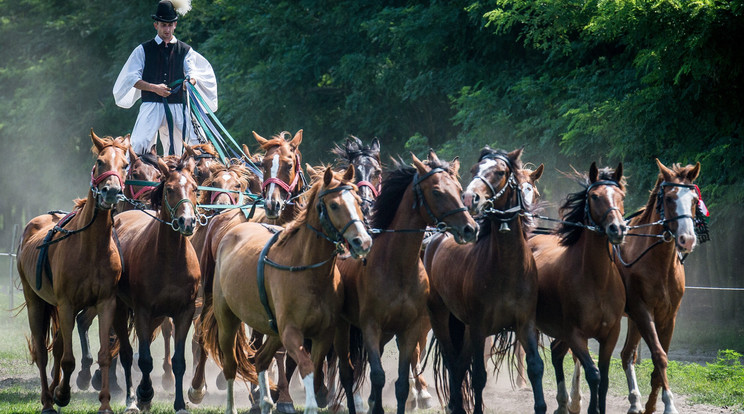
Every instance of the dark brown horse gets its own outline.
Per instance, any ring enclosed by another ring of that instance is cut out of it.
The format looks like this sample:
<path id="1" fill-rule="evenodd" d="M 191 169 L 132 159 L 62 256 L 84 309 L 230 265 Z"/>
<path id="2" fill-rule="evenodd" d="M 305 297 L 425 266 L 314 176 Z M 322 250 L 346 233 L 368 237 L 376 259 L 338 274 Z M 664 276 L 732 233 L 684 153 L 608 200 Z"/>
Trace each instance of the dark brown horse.
<path id="1" fill-rule="evenodd" d="M 355 412 L 351 367 L 349 363 L 349 322 L 362 330 L 364 348 L 368 355 L 372 391 L 370 399 L 372 413 L 382 413 L 382 390 L 385 380 L 381 359 L 385 344 L 396 336 L 399 353 L 398 376 L 395 386 L 398 412 L 404 413 L 409 392 L 409 373 L 413 356 L 420 336 L 422 323 L 427 319 L 426 302 L 429 292 L 429 282 L 420 260 L 419 253 L 427 225 L 435 226 L 441 231 L 446 230 L 453 234 L 458 243 L 474 242 L 478 227 L 461 202 L 461 187 L 457 179 L 459 159 L 448 163 L 440 161 L 434 152 L 430 151 L 426 164 L 412 155 L 414 167 L 399 164 L 383 178 L 382 189 L 374 205 L 372 227 L 381 231 L 365 261 L 352 259 L 339 260 L 338 267 L 342 275 L 346 293 L 342 320 L 339 326 L 335 348 L 339 354 L 340 376 L 345 391 L 350 414 Z"/>
<path id="2" fill-rule="evenodd" d="M 322 363 L 330 347 L 343 300 L 343 290 L 340 277 L 334 266 L 336 255 L 341 244 L 346 242 L 353 256 L 365 256 L 373 243 L 363 224 L 356 188 L 353 184 L 354 171 L 351 167 L 344 173 L 334 173 L 329 167 L 307 194 L 307 208 L 283 229 L 250 222 L 235 226 L 223 237 L 218 250 L 213 286 L 213 301 L 205 300 L 204 336 L 208 349 L 221 362 L 228 385 L 226 412 L 234 412 L 233 382 L 237 374 L 254 381 L 257 370 L 260 393 L 260 406 L 263 413 L 267 414 L 273 404 L 269 393 L 266 372 L 277 350 L 283 345 L 298 364 L 306 391 L 305 413 L 316 413 L 318 408 L 315 393 L 322 388 Z M 239 337 L 243 335 L 242 321 L 268 337 L 255 356 L 255 367 L 244 357 L 247 342 Z M 312 356 L 303 348 L 304 338 L 313 340 Z"/>
<path id="3" fill-rule="evenodd" d="M 250 156 L 245 146 L 244 151 L 252 161 L 260 159 L 264 181 L 261 186 L 263 199 L 269 197 L 274 200 L 272 212 L 265 207 L 255 210 L 250 221 L 266 222 L 277 225 L 282 225 L 294 219 L 302 204 L 301 195 L 303 188 L 301 173 L 301 155 L 298 148 L 302 141 L 302 130 L 299 130 L 291 140 L 287 140 L 289 132 L 283 132 L 267 140 L 254 132 L 254 137 L 261 147 L 266 153 L 262 156 Z M 206 228 L 200 230 L 199 238 L 203 237 L 203 247 L 198 252 L 205 294 L 210 295 L 217 249 L 222 238 L 233 226 L 249 221 L 250 210 L 235 209 L 223 213 L 212 218 Z M 207 357 L 205 352 L 199 350 L 200 354 L 188 393 L 190 401 L 197 404 L 203 400 L 206 390 L 205 372 Z M 287 386 L 281 388 L 285 390 L 279 400 L 292 405 Z M 279 375 L 281 380 L 285 375 Z"/>
<path id="4" fill-rule="evenodd" d="M 523 201 L 519 178 L 522 168 L 521 149 L 509 153 L 487 147 L 482 150 L 478 161 L 471 170 L 473 178 L 463 194 L 464 204 L 479 217 L 480 233 L 477 242 L 471 245 L 459 245 L 451 238 L 439 235 L 427 245 L 424 261 L 430 280 L 431 290 L 428 302 L 432 325 L 449 377 L 449 410 L 453 413 L 464 413 L 462 391 L 466 373 L 471 371 L 475 413 L 483 413 L 483 390 L 486 384 L 487 375 L 483 357 L 486 337 L 497 334 L 505 343 L 510 330 L 515 331 L 520 344 L 527 352 L 527 371 L 533 391 L 535 413 L 545 413 L 546 409 L 542 387 L 543 363 L 539 355 L 535 316 L 538 295 L 537 282 L 537 268 L 527 240 L 529 229 L 523 216 L 530 213 L 530 204 Z M 536 181 L 541 173 L 540 168 L 538 174 L 530 177 L 531 182 Z"/>
<path id="5" fill-rule="evenodd" d="M 174 409 L 178 412 L 186 411 L 183 396 L 183 377 L 186 368 L 184 352 L 187 335 L 194 314 L 197 291 L 200 276 L 198 258 L 188 238 L 193 232 L 197 224 L 196 195 L 197 186 L 193 174 L 194 163 L 191 150 L 188 146 L 181 160 L 174 168 L 170 168 L 161 160 L 158 164 L 164 179 L 152 195 L 152 208 L 159 209 L 157 215 L 135 211 L 124 212 L 116 216 L 115 225 L 119 233 L 124 261 L 124 269 L 118 292 L 120 300 L 115 325 L 117 335 L 122 338 L 120 357 L 125 372 L 127 395 L 127 410 L 136 412 L 135 399 L 131 376 L 132 348 L 127 339 L 127 308 L 133 311 L 134 325 L 139 342 L 139 358 L 138 363 L 142 376 L 136 395 L 136 403 L 139 409 L 148 410 L 154 394 L 150 377 L 153 367 L 150 345 L 155 330 L 165 318 L 173 318 L 175 350 L 172 363 L 175 380 L 175 394 Z"/>
<path id="6" fill-rule="evenodd" d="M 631 237 L 619 247 L 616 263 L 625 282 L 627 297 L 626 311 L 629 317 L 626 341 L 621 354 L 624 369 L 628 379 L 630 408 L 628 413 L 651 413 L 655 412 L 658 393 L 661 388 L 665 414 L 677 413 L 666 373 L 668 352 L 674 330 L 675 322 L 685 288 L 685 270 L 680 256 L 692 252 L 697 242 L 694 220 L 700 196 L 697 188 L 693 183 L 700 173 L 700 164 L 683 166 L 676 164 L 669 168 L 665 166 L 657 159 L 659 174 L 646 206 L 637 216 L 631 219 L 629 235 L 653 233 L 657 239 L 646 237 Z M 637 347 L 642 337 L 651 351 L 654 368 L 651 379 L 652 389 L 644 410 L 641 406 L 641 395 L 638 389 L 634 366 Z"/>
<path id="7" fill-rule="evenodd" d="M 27 307 L 31 337 L 30 347 L 33 361 L 38 365 L 41 381 L 42 413 L 55 413 L 54 404 L 63 407 L 70 402 L 70 379 L 75 366 L 72 343 L 75 316 L 86 307 L 95 307 L 99 319 L 100 345 L 98 363 L 102 370 L 99 412 L 111 412 L 108 371 L 110 363 L 109 336 L 116 306 L 116 287 L 121 275 L 122 265 L 113 234 L 113 221 L 111 211 L 123 189 L 123 179 L 127 166 L 126 155 L 130 145 L 129 136 L 115 138 L 99 138 L 91 129 L 91 138 L 97 158 L 91 173 L 90 186 L 86 200 L 77 200 L 75 210 L 66 216 L 54 213 L 39 216 L 31 220 L 25 228 L 18 253 L 18 266 Z M 53 340 L 54 362 L 51 387 L 48 383 L 46 367 L 49 340 Z M 53 337 L 48 337 L 51 321 Z M 60 367 L 63 375 L 60 381 Z"/>
<path id="8" fill-rule="evenodd" d="M 584 189 L 569 195 L 561 208 L 562 221 L 555 234 L 535 236 L 529 240 L 538 268 L 539 289 L 537 311 L 537 325 L 539 330 L 555 339 L 551 345 L 552 362 L 556 373 L 558 413 L 566 413 L 568 400 L 563 369 L 563 360 L 569 348 L 584 368 L 591 395 L 588 413 L 604 413 L 610 358 L 618 337 L 625 304 L 625 292 L 622 279 L 611 258 L 610 245 L 623 243 L 627 229 L 623 218 L 625 189 L 621 163 L 615 171 L 608 168 L 599 170 L 593 162 L 587 176 L 577 174 L 577 179 Z M 599 343 L 599 369 L 595 364 L 587 348 L 588 338 L 595 338 Z"/>

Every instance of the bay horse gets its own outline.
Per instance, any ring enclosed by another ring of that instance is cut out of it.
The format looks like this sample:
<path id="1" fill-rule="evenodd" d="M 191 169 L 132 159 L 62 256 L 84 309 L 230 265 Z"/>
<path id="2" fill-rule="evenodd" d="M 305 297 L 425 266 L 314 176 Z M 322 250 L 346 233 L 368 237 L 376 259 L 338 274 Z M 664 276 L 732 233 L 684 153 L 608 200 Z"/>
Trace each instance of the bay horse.
<path id="1" fill-rule="evenodd" d="M 582 365 L 591 394 L 588 413 L 604 413 L 608 383 L 608 373 L 611 355 L 618 337 L 625 306 L 625 290 L 623 282 L 610 254 L 610 245 L 618 245 L 624 241 L 627 230 L 623 217 L 624 211 L 625 183 L 622 173 L 622 162 L 614 171 L 609 168 L 598 169 L 593 162 L 587 176 L 574 171 L 582 190 L 568 195 L 560 210 L 563 219 L 554 234 L 533 236 L 529 241 L 538 269 L 538 297 L 536 319 L 538 330 L 555 339 L 551 344 L 551 355 L 556 377 L 558 409 L 555 413 L 566 413 L 568 400 L 562 361 L 569 349 Z M 587 347 L 589 337 L 599 341 L 599 367 L 595 366 Z"/>
<path id="2" fill-rule="evenodd" d="M 483 392 L 487 379 L 484 356 L 486 338 L 494 334 L 506 343 L 510 329 L 514 331 L 521 346 L 526 350 L 527 372 L 533 391 L 534 413 L 546 413 L 546 407 L 542 386 L 543 363 L 539 355 L 535 318 L 538 295 L 538 282 L 537 267 L 527 240 L 530 228 L 523 216 L 532 214 L 532 203 L 523 199 L 520 178 L 522 174 L 521 149 L 510 152 L 493 149 L 487 146 L 481 152 L 477 163 L 471 168 L 472 178 L 463 195 L 464 204 L 472 214 L 477 215 L 480 231 L 475 244 L 459 245 L 451 238 L 440 234 L 430 241 L 426 249 L 424 260 L 431 287 L 427 304 L 431 318 L 431 323 L 449 377 L 449 411 L 455 414 L 464 412 L 462 390 L 467 372 L 471 371 L 475 413 L 483 413 Z M 535 182 L 543 172 L 540 167 L 526 182 Z M 501 343 L 502 350 L 511 344 Z"/>
<path id="3" fill-rule="evenodd" d="M 420 337 L 421 326 L 428 317 L 426 310 L 426 300 L 429 293 L 429 281 L 419 257 L 426 226 L 431 224 L 441 231 L 448 230 L 459 244 L 473 242 L 479 228 L 461 201 L 462 189 L 456 177 L 460 166 L 458 158 L 449 163 L 441 161 L 431 149 L 425 163 L 412 154 L 413 167 L 394 160 L 394 169 L 386 173 L 381 187 L 381 191 L 374 204 L 371 227 L 380 231 L 365 261 L 354 259 L 339 260 L 337 265 L 341 273 L 345 290 L 343 317 L 337 330 L 336 347 L 339 357 L 339 373 L 346 396 L 349 413 L 355 413 L 353 390 L 353 374 L 349 359 L 349 323 L 362 331 L 364 349 L 368 356 L 371 385 L 370 409 L 373 414 L 382 413 L 382 389 L 385 383 L 385 375 L 381 361 L 384 346 L 395 335 L 399 351 L 398 376 L 395 386 L 398 413 L 404 413 L 409 392 L 409 374 L 413 355 Z"/>
<path id="4" fill-rule="evenodd" d="M 154 184 L 160 181 L 161 173 L 157 165 L 158 156 L 156 150 L 156 146 L 153 146 L 150 152 L 137 155 L 130 146 L 128 152 L 130 161 L 124 184 L 123 194 L 127 199 L 118 202 L 115 208 L 115 213 L 133 209 L 134 205 L 130 200 L 140 203 L 144 206 L 149 206 L 149 199 L 151 192 L 155 188 Z M 76 317 L 77 328 L 82 350 L 81 367 L 75 382 L 80 390 L 86 390 L 92 384 L 94 389 L 101 390 L 101 380 L 100 369 L 97 369 L 92 377 L 90 371 L 93 362 L 88 335 L 88 331 L 97 313 L 96 307 L 88 307 L 79 313 Z M 113 393 L 121 391 L 117 381 L 116 367 L 118 355 L 113 357 L 110 367 L 109 377 L 110 391 Z"/>
<path id="5" fill-rule="evenodd" d="M 172 360 L 172 370 L 175 377 L 175 390 L 174 409 L 178 412 L 185 412 L 185 404 L 183 396 L 183 377 L 186 368 L 184 351 L 186 340 L 195 309 L 195 302 L 200 276 L 198 258 L 188 238 L 193 232 L 197 224 L 196 197 L 197 185 L 193 175 L 193 153 L 188 146 L 179 163 L 171 168 L 161 159 L 158 164 L 163 179 L 152 195 L 151 202 L 154 209 L 158 210 L 157 216 L 149 212 L 145 214 L 141 211 L 129 211 L 118 214 L 114 223 L 120 237 L 124 268 L 118 291 L 119 302 L 114 327 L 121 341 L 120 359 L 124 367 L 127 395 L 127 412 L 149 409 L 154 393 L 150 376 L 153 366 L 150 345 L 155 329 L 167 318 L 172 318 L 174 326 L 174 354 Z M 129 315 L 128 308 L 133 311 L 134 324 L 139 344 L 139 354 L 138 365 L 143 375 L 136 393 L 136 401 L 131 379 L 132 349 L 128 340 L 127 323 Z"/>
<path id="6" fill-rule="evenodd" d="M 250 221 L 282 225 L 294 219 L 302 205 L 303 177 L 302 179 L 301 154 L 299 149 L 303 136 L 303 130 L 299 130 L 291 140 L 287 139 L 290 135 L 286 130 L 268 140 L 253 132 L 254 138 L 265 152 L 263 156 L 251 155 L 246 146 L 242 149 L 251 160 L 260 160 L 264 180 L 261 184 L 261 195 L 264 200 L 270 198 L 274 200 L 272 207 L 254 210 L 252 217 L 250 212 L 239 209 L 227 211 L 211 219 L 203 234 L 203 247 L 198 251 L 203 288 L 206 296 L 211 295 L 212 282 L 214 273 L 216 253 L 220 242 L 225 234 L 234 226 Z M 206 394 L 206 383 L 204 375 L 206 366 L 207 355 L 200 343 L 199 359 L 195 366 L 194 374 L 188 393 L 189 400 L 196 404 L 200 403 Z M 291 403 L 288 387 L 281 383 L 282 394 L 278 401 Z M 279 366 L 283 367 L 283 361 L 277 361 Z M 199 328 L 201 320 L 197 324 L 197 332 Z M 280 374 L 280 382 L 285 376 Z M 196 338 L 200 342 L 200 334 Z"/>
<path id="7" fill-rule="evenodd" d="M 632 237 L 617 248 L 616 263 L 626 287 L 626 310 L 628 317 L 627 337 L 621 355 L 623 366 L 628 380 L 630 409 L 627 413 L 638 414 L 644 412 L 648 414 L 655 412 L 658 393 L 662 388 L 662 400 L 665 406 L 664 414 L 677 413 L 667 377 L 667 355 L 673 334 L 676 318 L 685 288 L 685 270 L 680 256 L 692 252 L 697 243 L 694 220 L 700 197 L 699 189 L 693 183 L 700 173 L 700 164 L 682 166 L 676 163 L 669 169 L 656 158 L 659 174 L 646 206 L 629 223 L 629 236 L 651 232 L 657 234 L 657 240 L 647 237 Z M 635 373 L 636 350 L 642 337 L 651 351 L 654 368 L 651 378 L 652 389 L 644 410 L 640 403 L 641 397 Z"/>
<path id="8" fill-rule="evenodd" d="M 236 374 L 255 383 L 257 371 L 261 413 L 268 414 L 273 404 L 269 393 L 266 372 L 277 350 L 283 345 L 298 364 L 306 393 L 305 413 L 316 413 L 318 408 L 315 394 L 322 386 L 322 363 L 330 348 L 343 300 L 343 290 L 339 274 L 334 265 L 341 245 L 347 242 L 349 251 L 356 257 L 364 257 L 373 243 L 363 224 L 356 188 L 353 184 L 354 168 L 349 168 L 343 173 L 335 173 L 329 167 L 307 193 L 307 207 L 283 229 L 249 222 L 236 225 L 222 238 L 217 253 L 212 295 L 206 297 L 203 327 L 204 341 L 210 352 L 221 364 L 228 383 L 226 412 L 235 413 L 233 386 Z M 268 337 L 255 355 L 255 368 L 246 356 L 250 347 L 243 335 L 242 322 Z M 312 340 L 312 355 L 303 346 L 305 337 Z"/>
<path id="9" fill-rule="evenodd" d="M 77 201 L 73 212 L 63 217 L 57 212 L 34 217 L 26 226 L 17 255 L 19 272 L 27 308 L 31 333 L 30 352 L 40 372 L 42 413 L 56 413 L 53 404 L 63 407 L 69 404 L 71 396 L 70 379 L 75 366 L 72 339 L 75 317 L 82 309 L 93 306 L 99 319 L 100 343 L 98 363 L 102 370 L 99 413 L 111 413 L 108 370 L 111 360 L 109 345 L 109 335 L 116 307 L 116 287 L 122 273 L 122 265 L 113 230 L 112 209 L 123 189 L 123 179 L 127 166 L 126 154 L 130 146 L 129 135 L 115 138 L 108 137 L 100 138 L 91 129 L 90 136 L 97 159 L 92 169 L 87 199 Z M 51 387 L 48 382 L 46 369 L 50 339 L 52 343 L 54 362 Z M 51 323 L 53 338 L 48 337 Z M 60 367 L 63 375 L 60 381 Z"/>

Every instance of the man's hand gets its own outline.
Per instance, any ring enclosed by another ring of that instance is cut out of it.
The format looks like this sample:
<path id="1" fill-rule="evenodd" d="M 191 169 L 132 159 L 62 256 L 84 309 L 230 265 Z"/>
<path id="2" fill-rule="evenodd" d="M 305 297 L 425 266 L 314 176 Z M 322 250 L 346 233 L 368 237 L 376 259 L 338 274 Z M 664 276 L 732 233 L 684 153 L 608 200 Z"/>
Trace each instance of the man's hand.
<path id="1" fill-rule="evenodd" d="M 151 91 L 162 97 L 168 97 L 171 93 L 171 88 L 166 85 L 161 83 L 162 84 L 152 84 Z"/>

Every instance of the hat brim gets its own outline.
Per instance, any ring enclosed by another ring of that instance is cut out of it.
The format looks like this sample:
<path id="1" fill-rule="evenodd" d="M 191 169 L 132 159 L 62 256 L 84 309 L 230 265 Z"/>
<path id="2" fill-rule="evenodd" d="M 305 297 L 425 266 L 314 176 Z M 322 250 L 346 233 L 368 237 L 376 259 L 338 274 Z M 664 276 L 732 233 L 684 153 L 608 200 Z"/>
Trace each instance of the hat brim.
<path id="1" fill-rule="evenodd" d="M 178 20 L 178 18 L 177 16 L 171 19 L 168 19 L 160 17 L 155 15 L 151 15 L 152 19 L 156 21 L 167 22 L 174 22 Z"/>

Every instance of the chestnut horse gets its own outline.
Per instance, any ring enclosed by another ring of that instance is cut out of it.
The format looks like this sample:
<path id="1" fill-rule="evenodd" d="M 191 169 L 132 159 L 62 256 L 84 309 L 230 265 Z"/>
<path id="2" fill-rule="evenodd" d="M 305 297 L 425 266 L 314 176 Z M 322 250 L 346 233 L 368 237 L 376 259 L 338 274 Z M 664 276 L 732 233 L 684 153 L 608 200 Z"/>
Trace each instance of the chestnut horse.
<path id="1" fill-rule="evenodd" d="M 536 319 L 539 330 L 555 339 L 551 345 L 552 363 L 556 372 L 558 413 L 566 413 L 568 400 L 563 369 L 563 360 L 569 348 L 584 368 L 591 395 L 588 413 L 605 413 L 610 358 L 618 337 L 625 304 L 625 292 L 622 279 L 610 255 L 610 245 L 623 243 L 627 229 L 623 218 L 625 189 L 621 163 L 615 171 L 606 168 L 599 170 L 594 162 L 587 176 L 576 173 L 577 180 L 584 190 L 569 195 L 561 208 L 562 221 L 555 234 L 533 236 L 529 241 L 538 269 L 539 288 Z M 599 370 L 595 364 L 587 348 L 588 338 L 595 338 L 599 343 Z"/>
<path id="2" fill-rule="evenodd" d="M 508 330 L 513 330 L 522 346 L 527 352 L 527 373 L 533 389 L 535 413 L 546 413 L 546 407 L 542 387 L 543 363 L 539 355 L 535 316 L 538 295 L 537 284 L 537 268 L 527 240 L 529 228 L 522 216 L 531 213 L 529 203 L 524 202 L 520 188 L 521 148 L 510 153 L 485 147 L 471 170 L 473 177 L 463 195 L 464 204 L 479 217 L 480 231 L 477 242 L 471 245 L 459 245 L 451 238 L 438 234 L 427 246 L 424 261 L 431 285 L 428 303 L 432 327 L 440 348 L 449 379 L 449 412 L 464 413 L 462 390 L 467 372 L 471 372 L 475 413 L 483 413 L 483 392 L 487 378 L 484 357 L 486 337 L 496 335 L 505 342 L 509 336 Z M 535 182 L 543 171 L 541 167 L 529 179 Z"/>
<path id="3" fill-rule="evenodd" d="M 109 335 L 116 307 L 116 287 L 122 273 L 122 265 L 113 232 L 112 209 L 123 189 L 123 179 L 127 166 L 126 155 L 130 145 L 129 135 L 114 139 L 110 137 L 100 138 L 91 129 L 91 138 L 97 158 L 92 170 L 87 199 L 77 201 L 75 210 L 63 218 L 59 213 L 52 213 L 35 217 L 26 225 L 18 252 L 18 267 L 27 308 L 31 334 L 30 351 L 40 373 L 42 413 L 56 413 L 53 404 L 63 407 L 68 405 L 71 395 L 70 379 L 75 367 L 72 339 L 75 317 L 83 308 L 94 306 L 99 319 L 100 343 L 98 363 L 102 370 L 99 413 L 111 413 L 108 371 L 111 360 L 109 345 Z M 50 338 L 53 342 L 54 364 L 52 374 L 52 385 L 48 385 L 46 366 Z M 48 337 L 51 321 L 53 338 Z M 60 367 L 63 375 L 60 381 Z"/>
<path id="4" fill-rule="evenodd" d="M 303 131 L 299 130 L 291 140 L 287 140 L 289 133 L 285 131 L 267 140 L 254 132 L 254 137 L 261 147 L 266 152 L 261 159 L 264 181 L 261 186 L 263 200 L 270 198 L 274 200 L 272 208 L 256 209 L 252 217 L 247 217 L 252 213 L 247 213 L 240 209 L 230 210 L 212 218 L 206 228 L 200 231 L 199 238 L 203 237 L 203 247 L 198 251 L 203 287 L 206 295 L 211 295 L 211 290 L 217 249 L 222 238 L 233 226 L 250 221 L 258 221 L 281 225 L 294 219 L 301 204 L 300 195 L 303 190 L 301 164 L 301 155 L 298 148 L 302 141 Z M 206 392 L 205 370 L 207 356 L 200 344 L 199 357 L 188 393 L 189 400 L 197 405 L 202 401 Z M 288 387 L 282 387 L 286 390 L 279 401 L 287 401 L 291 404 Z M 249 159 L 254 160 L 256 156 L 251 157 L 245 146 L 244 151 Z M 279 361 L 280 367 L 284 363 Z"/>
<path id="5" fill-rule="evenodd" d="M 354 171 L 351 167 L 344 173 L 334 173 L 329 167 L 308 192 L 306 208 L 285 229 L 247 222 L 235 226 L 222 238 L 217 252 L 212 301 L 206 296 L 203 327 L 205 345 L 222 366 L 228 382 L 226 412 L 235 413 L 233 385 L 236 374 L 255 382 L 257 370 L 261 413 L 268 414 L 273 404 L 269 393 L 266 372 L 277 350 L 284 345 L 292 358 L 297 361 L 306 391 L 305 413 L 317 413 L 318 406 L 315 394 L 322 386 L 322 363 L 329 350 L 343 300 L 343 290 L 340 277 L 334 265 L 342 244 L 347 242 L 352 255 L 361 257 L 366 255 L 373 243 L 363 224 L 356 188 L 353 184 Z M 267 337 L 255 356 L 255 367 L 245 357 L 248 344 L 243 337 L 242 321 Z M 313 342 L 311 356 L 303 346 L 304 338 L 310 338 Z"/>
<path id="6" fill-rule="evenodd" d="M 160 181 L 160 171 L 157 165 L 158 158 L 155 145 L 150 152 L 139 155 L 135 154 L 131 147 L 128 149 L 130 163 L 124 184 L 123 194 L 128 200 L 118 202 L 115 209 L 115 213 L 134 209 L 133 201 L 139 203 L 143 206 L 149 206 L 149 198 L 155 184 Z M 90 370 L 93 362 L 88 335 L 88 331 L 96 315 L 96 307 L 88 307 L 76 316 L 77 329 L 81 345 L 82 356 L 81 361 L 81 367 L 76 380 L 77 387 L 85 391 L 92 383 L 94 389 L 100 390 L 101 386 L 100 368 L 96 370 L 92 378 Z M 117 382 L 116 367 L 118 356 L 114 356 L 110 368 L 109 377 L 110 391 L 114 393 L 122 391 Z M 112 337 L 112 341 L 116 338 Z"/>
<path id="7" fill-rule="evenodd" d="M 153 193 L 151 201 L 154 209 L 159 209 L 157 216 L 139 211 L 130 211 L 117 214 L 114 225 L 119 233 L 124 261 L 124 269 L 118 292 L 120 300 L 115 323 L 116 334 L 122 339 L 120 355 L 125 374 L 127 395 L 127 411 L 136 412 L 131 376 L 132 350 L 128 340 L 127 329 L 128 308 L 133 311 L 134 325 L 139 342 L 139 358 L 138 363 L 142 376 L 136 395 L 137 408 L 144 410 L 149 409 L 154 393 L 150 376 L 153 366 L 150 344 L 155 329 L 167 317 L 173 318 L 175 346 L 172 364 L 175 381 L 175 394 L 174 409 L 178 412 L 184 412 L 183 377 L 186 368 L 184 352 L 187 335 L 194 313 L 198 285 L 200 277 L 198 258 L 188 238 L 193 232 L 197 223 L 196 198 L 197 185 L 193 175 L 193 153 L 188 146 L 179 164 L 172 168 L 160 159 L 159 166 L 163 180 Z"/>
<path id="8" fill-rule="evenodd" d="M 436 226 L 438 230 L 451 232 L 458 243 L 474 242 L 478 227 L 461 202 L 461 187 L 457 179 L 459 159 L 448 163 L 441 161 L 431 149 L 426 163 L 412 155 L 414 168 L 397 162 L 394 169 L 385 175 L 381 191 L 374 205 L 372 227 L 381 231 L 365 261 L 351 259 L 339 260 L 337 265 L 341 273 L 346 293 L 342 320 L 339 324 L 336 347 L 339 357 L 340 375 L 350 413 L 355 413 L 352 368 L 349 363 L 349 323 L 362 330 L 364 348 L 368 356 L 371 384 L 370 410 L 374 413 L 382 413 L 382 390 L 385 380 L 381 359 L 385 344 L 395 335 L 399 351 L 398 376 L 395 385 L 398 413 L 404 413 L 409 393 L 409 373 L 413 356 L 420 337 L 421 327 L 428 317 L 426 310 L 426 300 L 429 293 L 429 282 L 419 256 L 426 225 Z"/>
<path id="9" fill-rule="evenodd" d="M 659 389 L 663 389 L 664 414 L 677 413 L 666 373 L 668 351 L 674 330 L 675 322 L 685 288 L 685 272 L 680 255 L 692 252 L 697 242 L 694 222 L 700 195 L 697 188 L 693 183 L 700 173 L 700 164 L 683 166 L 676 164 L 669 168 L 656 159 L 660 174 L 644 209 L 630 221 L 629 236 L 651 232 L 656 233 L 657 240 L 647 237 L 633 237 L 617 248 L 616 263 L 625 282 L 627 299 L 626 312 L 629 316 L 627 338 L 621 354 L 623 366 L 628 379 L 630 408 L 629 413 L 654 413 Z M 651 351 L 654 368 L 651 379 L 652 390 L 644 411 L 641 406 L 634 366 L 637 348 L 642 336 Z"/>

